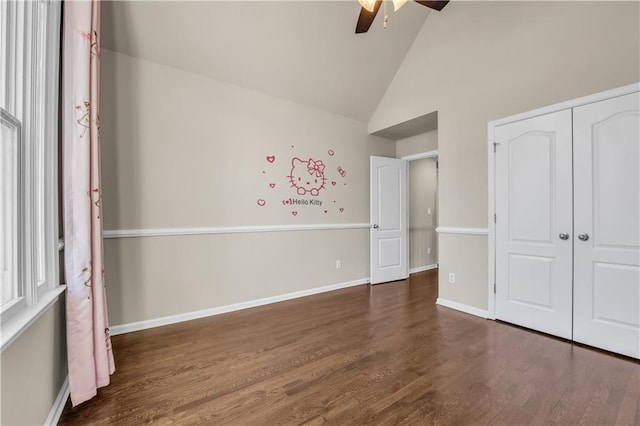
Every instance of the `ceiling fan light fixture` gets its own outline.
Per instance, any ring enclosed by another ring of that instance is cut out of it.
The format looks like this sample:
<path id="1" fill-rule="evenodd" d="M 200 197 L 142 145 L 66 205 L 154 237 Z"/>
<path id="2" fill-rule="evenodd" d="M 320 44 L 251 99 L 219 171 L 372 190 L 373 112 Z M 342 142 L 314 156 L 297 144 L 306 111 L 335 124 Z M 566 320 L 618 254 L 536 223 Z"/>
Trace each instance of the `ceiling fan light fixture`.
<path id="1" fill-rule="evenodd" d="M 387 10 L 387 0 L 357 0 L 362 7 L 356 24 L 355 34 L 366 33 L 371 26 L 380 8 L 384 5 L 384 15 L 383 28 L 386 28 L 388 19 Z M 421 5 L 440 12 L 449 2 L 451 0 L 415 0 L 415 2 Z M 394 5 L 394 11 L 398 10 L 409 0 L 391 0 Z"/>
<path id="2" fill-rule="evenodd" d="M 394 10 L 394 12 L 398 10 L 408 2 L 408 0 L 393 0 Z"/>
<path id="3" fill-rule="evenodd" d="M 358 0 L 359 4 L 365 9 L 370 12 L 373 12 L 375 6 L 376 0 Z M 403 0 L 406 1 L 408 0 Z"/>

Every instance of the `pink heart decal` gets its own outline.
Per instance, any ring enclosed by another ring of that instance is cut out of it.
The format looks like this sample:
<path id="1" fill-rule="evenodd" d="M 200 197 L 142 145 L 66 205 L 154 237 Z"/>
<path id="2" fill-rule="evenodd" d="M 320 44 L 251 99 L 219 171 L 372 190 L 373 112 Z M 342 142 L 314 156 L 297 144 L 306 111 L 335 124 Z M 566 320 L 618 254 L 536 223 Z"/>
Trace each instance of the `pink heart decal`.
<path id="1" fill-rule="evenodd" d="M 275 186 L 275 183 L 271 183 L 268 185 L 272 188 L 276 187 Z"/>
<path id="2" fill-rule="evenodd" d="M 274 163 L 275 159 L 275 156 L 271 155 L 272 156 L 267 156 L 266 159 L 269 163 Z"/>
<path id="3" fill-rule="evenodd" d="M 297 216 L 298 212 L 296 211 L 292 211 L 292 215 L 295 216 Z"/>
<path id="4" fill-rule="evenodd" d="M 344 208 L 341 208 L 338 210 L 342 213 L 344 210 Z"/>
<path id="5" fill-rule="evenodd" d="M 258 199 L 257 202 L 258 205 L 261 206 L 265 206 L 266 202 L 264 199 Z"/>
<path id="6" fill-rule="evenodd" d="M 330 183 L 334 186 L 337 184 L 335 183 L 337 182 L 333 181 Z"/>
<path id="7" fill-rule="evenodd" d="M 328 154 L 329 156 L 333 156 L 334 155 L 334 151 L 330 149 L 329 151 L 328 149 Z"/>

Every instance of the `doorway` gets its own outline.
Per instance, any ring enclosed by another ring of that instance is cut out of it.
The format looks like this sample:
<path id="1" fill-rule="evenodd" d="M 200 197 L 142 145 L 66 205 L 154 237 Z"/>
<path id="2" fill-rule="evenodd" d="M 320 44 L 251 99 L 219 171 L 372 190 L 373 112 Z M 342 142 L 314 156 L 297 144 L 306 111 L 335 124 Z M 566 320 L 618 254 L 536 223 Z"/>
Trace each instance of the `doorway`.
<path id="1" fill-rule="evenodd" d="M 406 257 L 404 261 L 406 265 L 404 278 L 410 274 L 438 268 L 438 241 L 436 230 L 439 221 L 438 212 L 438 126 L 437 110 L 435 111 L 378 131 L 373 134 L 395 141 L 396 161 L 400 160 L 404 161 L 407 171 L 406 186 L 407 198 L 402 201 L 400 209 L 406 211 L 405 216 L 406 237 L 402 243 Z M 371 227 L 376 228 L 379 224 L 374 220 L 372 215 Z M 376 231 L 372 231 L 372 244 L 374 243 Z M 372 253 L 372 265 L 377 264 Z"/>
<path id="2" fill-rule="evenodd" d="M 438 241 L 436 230 L 438 223 L 438 151 L 434 150 L 409 156 L 401 157 L 408 161 L 409 170 L 408 187 L 408 201 L 409 223 L 408 229 L 409 241 L 409 274 L 437 268 L 438 264 Z"/>

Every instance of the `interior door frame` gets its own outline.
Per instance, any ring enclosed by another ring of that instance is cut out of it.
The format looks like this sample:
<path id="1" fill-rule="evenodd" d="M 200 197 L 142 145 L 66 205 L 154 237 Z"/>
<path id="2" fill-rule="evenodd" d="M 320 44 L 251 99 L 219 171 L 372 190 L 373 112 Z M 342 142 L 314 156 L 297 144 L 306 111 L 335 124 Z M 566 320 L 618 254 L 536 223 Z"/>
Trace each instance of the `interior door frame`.
<path id="1" fill-rule="evenodd" d="M 404 209 L 405 207 L 407 226 L 407 239 L 406 243 L 407 263 L 407 272 L 410 276 L 409 260 L 410 251 L 410 245 L 408 229 L 410 217 L 409 218 L 410 196 L 409 186 L 410 184 L 410 176 L 408 168 L 407 171 L 407 191 Z M 412 161 L 431 158 L 438 159 L 438 150 L 431 150 L 433 151 L 428 151 L 409 155 L 401 157 L 398 159 L 405 160 L 409 163 Z M 374 226 L 370 223 L 370 227 Z M 368 280 L 371 281 L 371 276 Z M 372 243 L 370 241 L 370 246 Z M 371 246 L 370 249 L 371 252 Z"/>
<path id="2" fill-rule="evenodd" d="M 438 150 L 433 150 L 431 151 L 423 152 L 415 154 L 404 156 L 399 159 L 401 159 L 406 160 L 410 162 L 416 160 L 431 158 L 438 158 Z"/>
<path id="3" fill-rule="evenodd" d="M 495 217 L 496 213 L 495 204 L 496 165 L 495 160 L 495 128 L 499 126 L 580 106 L 633 93 L 640 92 L 640 82 L 624 86 L 552 105 L 540 108 L 515 115 L 488 122 L 487 154 L 488 160 L 488 275 L 487 279 L 488 299 L 487 319 L 495 319 L 495 296 L 496 268 L 496 245 L 495 236 L 496 230 Z"/>

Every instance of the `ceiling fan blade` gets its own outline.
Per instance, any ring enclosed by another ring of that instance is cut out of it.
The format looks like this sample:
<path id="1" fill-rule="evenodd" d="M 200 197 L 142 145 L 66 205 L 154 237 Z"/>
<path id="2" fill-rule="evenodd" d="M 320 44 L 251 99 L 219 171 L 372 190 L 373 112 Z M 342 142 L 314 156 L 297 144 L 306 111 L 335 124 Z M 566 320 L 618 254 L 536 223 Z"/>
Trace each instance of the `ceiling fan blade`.
<path id="1" fill-rule="evenodd" d="M 382 0 L 376 0 L 373 12 L 370 12 L 364 8 L 361 9 L 357 23 L 355 33 L 364 33 L 368 31 L 372 24 L 382 4 Z"/>
<path id="2" fill-rule="evenodd" d="M 442 10 L 447 4 L 450 1 L 448 0 L 439 1 L 435 0 L 430 1 L 428 0 L 415 0 L 417 4 L 418 3 L 422 5 L 438 11 Z"/>

